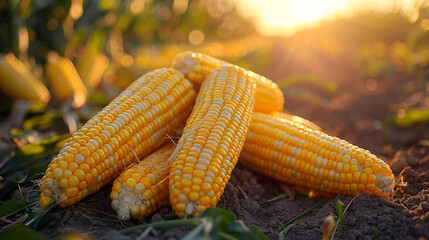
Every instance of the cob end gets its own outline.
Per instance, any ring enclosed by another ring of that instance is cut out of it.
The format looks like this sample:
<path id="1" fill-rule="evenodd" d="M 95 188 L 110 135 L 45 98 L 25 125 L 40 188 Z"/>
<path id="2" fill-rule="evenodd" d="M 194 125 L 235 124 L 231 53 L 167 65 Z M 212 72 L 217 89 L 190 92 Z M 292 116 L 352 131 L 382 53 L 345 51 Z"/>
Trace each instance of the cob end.
<path id="1" fill-rule="evenodd" d="M 112 203 L 112 208 L 117 211 L 118 217 L 122 220 L 126 220 L 130 218 L 130 212 L 133 206 L 137 204 L 137 196 L 131 192 L 126 190 L 122 192 L 121 191 L 118 200 L 113 200 Z"/>
<path id="2" fill-rule="evenodd" d="M 376 175 L 376 180 L 374 185 L 384 193 L 384 195 L 387 195 L 387 198 L 392 192 L 393 194 L 394 183 L 394 179 L 389 177 L 387 177 L 380 173 L 379 173 L 377 174 Z"/>
<path id="3" fill-rule="evenodd" d="M 181 72 L 186 76 L 188 74 L 192 73 L 194 68 L 195 62 L 194 60 L 188 58 L 178 61 L 174 61 L 173 64 L 174 68 Z"/>

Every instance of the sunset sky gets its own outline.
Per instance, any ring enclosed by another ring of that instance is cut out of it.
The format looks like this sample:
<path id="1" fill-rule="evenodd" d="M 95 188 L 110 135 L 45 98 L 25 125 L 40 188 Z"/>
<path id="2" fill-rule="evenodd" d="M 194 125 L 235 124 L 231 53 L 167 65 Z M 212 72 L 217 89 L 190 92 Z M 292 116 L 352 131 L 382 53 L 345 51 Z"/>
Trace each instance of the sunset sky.
<path id="1" fill-rule="evenodd" d="M 429 2 L 426 0 L 298 0 L 237 0 L 245 7 L 244 10 L 246 14 L 254 15 L 261 33 L 268 35 L 288 35 L 292 34 L 298 30 L 318 23 L 323 19 L 328 19 L 340 16 L 346 16 L 357 12 L 371 10 L 371 11 L 386 12 L 395 10 L 399 10 L 411 19 L 417 17 L 415 9 L 423 2 Z"/>

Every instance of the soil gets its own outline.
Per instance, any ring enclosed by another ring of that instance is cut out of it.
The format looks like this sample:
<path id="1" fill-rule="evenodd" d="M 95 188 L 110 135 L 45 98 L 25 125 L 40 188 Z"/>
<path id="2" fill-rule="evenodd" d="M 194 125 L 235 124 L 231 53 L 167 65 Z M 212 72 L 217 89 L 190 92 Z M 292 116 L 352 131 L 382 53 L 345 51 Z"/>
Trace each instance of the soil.
<path id="1" fill-rule="evenodd" d="M 294 221 L 285 235 L 285 239 L 321 239 L 322 235 L 321 226 L 324 218 L 331 214 L 337 217 L 336 208 L 337 199 L 349 207 L 345 213 L 340 239 L 429 239 L 429 147 L 421 143 L 421 139 L 429 139 L 429 124 L 403 128 L 390 125 L 380 128 L 380 124 L 392 114 L 391 106 L 401 102 L 400 90 L 397 86 L 413 79 L 405 79 L 400 76 L 394 76 L 376 79 L 378 84 L 375 91 L 369 91 L 365 86 L 366 79 L 344 70 L 348 75 L 333 73 L 329 79 L 338 84 L 340 93 L 330 94 L 320 92 L 328 101 L 320 106 L 298 99 L 286 98 L 285 108 L 293 114 L 306 118 L 316 123 L 327 133 L 369 150 L 387 162 L 394 172 L 397 184 L 390 200 L 385 200 L 365 194 L 359 195 L 355 198 L 340 195 L 329 198 L 326 203 Z M 239 163 L 234 170 L 218 206 L 231 211 L 248 226 L 253 225 L 266 230 L 273 229 L 274 233 L 267 233 L 268 239 L 279 239 L 279 227 L 315 204 L 326 199 L 323 195 L 311 198 L 298 192 L 293 199 L 288 197 L 273 202 L 263 207 L 260 204 L 281 194 L 284 187 L 277 182 L 246 169 Z M 134 239 L 144 232 L 137 232 L 129 236 L 120 235 L 117 231 L 133 225 L 169 220 L 177 218 L 169 205 L 153 215 L 142 220 L 119 221 L 110 206 L 110 184 L 75 205 L 68 208 L 55 211 L 53 218 L 41 231 L 46 237 L 55 238 L 61 234 L 77 230 L 86 233 L 95 238 L 114 239 Z M 179 239 L 191 231 L 193 227 L 184 227 L 165 230 L 150 230 L 144 239 Z M 282 59 L 281 54 L 273 54 L 278 65 L 275 75 L 265 74 L 275 81 L 289 72 L 277 69 L 286 69 L 289 63 L 287 59 Z M 310 91 L 319 91 L 305 85 L 301 88 Z M 318 73 L 318 69 L 304 69 L 305 71 Z M 275 51 L 281 52 L 285 50 L 278 46 Z"/>

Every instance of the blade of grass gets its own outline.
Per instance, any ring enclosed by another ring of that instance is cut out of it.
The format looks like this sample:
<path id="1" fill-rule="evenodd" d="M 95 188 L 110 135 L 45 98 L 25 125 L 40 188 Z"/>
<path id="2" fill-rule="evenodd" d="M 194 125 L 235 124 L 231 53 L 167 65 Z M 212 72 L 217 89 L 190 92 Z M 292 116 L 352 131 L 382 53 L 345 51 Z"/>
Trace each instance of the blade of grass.
<path id="1" fill-rule="evenodd" d="M 228 234 L 223 232 L 219 232 L 220 239 L 223 240 L 240 240 L 240 238 L 237 238 Z"/>
<path id="2" fill-rule="evenodd" d="M 203 231 L 204 227 L 204 224 L 201 224 L 199 225 L 186 235 L 182 240 L 190 240 L 197 239 L 202 231 Z"/>
<path id="3" fill-rule="evenodd" d="M 285 194 L 281 194 L 277 196 L 264 202 L 259 205 L 262 207 L 264 207 L 270 204 L 271 203 L 276 201 L 287 197 L 287 195 Z"/>
<path id="4" fill-rule="evenodd" d="M 338 232 L 338 238 L 339 240 L 341 235 L 342 225 L 344 216 L 343 207 L 344 209 L 344 205 L 338 198 L 336 204 L 337 213 L 339 217 Z"/>
<path id="5" fill-rule="evenodd" d="M 359 194 L 352 198 L 352 199 L 347 205 L 345 209 L 342 213 L 343 217 L 342 217 L 343 219 L 346 212 L 351 205 L 354 200 L 359 196 L 361 195 Z M 335 233 L 340 223 L 340 217 L 337 221 L 336 225 L 332 233 L 330 240 L 334 239 Z M 342 225 L 342 221 L 341 219 L 341 223 Z"/>
<path id="6" fill-rule="evenodd" d="M 284 240 L 285 237 L 288 232 L 295 224 L 290 224 L 290 225 L 279 233 L 279 240 Z"/>
<path id="7" fill-rule="evenodd" d="M 329 199 L 323 200 L 315 204 L 309 208 L 304 211 L 300 213 L 296 216 L 287 222 L 283 224 L 281 224 L 278 228 L 277 226 L 278 231 L 280 229 L 287 229 L 288 227 L 285 228 L 285 226 L 287 226 L 292 223 L 296 220 L 310 212 L 315 209 L 325 204 L 325 203 L 330 200 Z M 266 233 L 268 232 L 271 232 L 270 229 L 265 229 L 261 231 Z"/>
<path id="8" fill-rule="evenodd" d="M 321 201 L 315 204 L 306 210 L 300 213 L 296 216 L 284 224 L 284 225 L 288 225 L 292 223 L 299 218 L 303 216 L 312 211 L 312 210 L 322 206 L 323 205 L 327 202 L 328 202 L 329 199 L 327 199 L 322 201 Z"/>

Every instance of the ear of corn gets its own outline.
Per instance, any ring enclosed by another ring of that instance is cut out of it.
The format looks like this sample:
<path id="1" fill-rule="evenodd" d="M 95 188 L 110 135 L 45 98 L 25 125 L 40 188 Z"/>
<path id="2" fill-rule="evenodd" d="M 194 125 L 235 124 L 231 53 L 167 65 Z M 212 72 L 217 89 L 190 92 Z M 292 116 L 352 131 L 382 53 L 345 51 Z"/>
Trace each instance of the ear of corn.
<path id="1" fill-rule="evenodd" d="M 0 56 L 0 85 L 1 89 L 5 94 L 14 99 L 23 99 L 42 104 L 43 105 L 47 104 L 50 99 L 50 94 L 46 87 L 42 84 L 40 80 L 35 77 L 30 71 L 26 65 L 25 65 L 11 53 Z"/>
<path id="2" fill-rule="evenodd" d="M 203 54 L 187 51 L 178 54 L 173 60 L 172 64 L 174 68 L 182 72 L 188 80 L 189 80 L 198 88 L 210 72 L 223 65 L 228 63 L 212 57 Z M 283 110 L 284 100 L 283 94 L 277 84 L 266 78 L 250 71 L 246 70 L 250 75 L 256 79 L 256 99 L 254 109 L 254 111 L 268 113 L 279 111 Z"/>
<path id="3" fill-rule="evenodd" d="M 394 177 L 391 170 L 387 164 L 368 151 L 357 147 L 345 141 L 328 135 L 320 131 L 312 129 L 302 124 L 277 116 L 271 116 L 260 113 L 254 113 L 252 122 L 246 142 L 240 157 L 240 162 L 247 167 L 257 172 L 295 186 L 327 193 L 350 195 L 354 196 L 360 193 L 367 193 L 386 198 L 393 192 L 394 182 Z"/>
<path id="4" fill-rule="evenodd" d="M 87 91 L 77 71 L 72 62 L 68 58 L 60 57 L 54 53 L 50 53 L 48 57 L 48 61 L 45 67 L 45 74 L 54 95 L 55 100 L 60 102 L 64 101 L 68 99 L 73 99 L 72 104 L 73 108 L 78 108 L 82 106 L 86 101 L 87 97 Z"/>
<path id="5" fill-rule="evenodd" d="M 101 53 L 97 54 L 93 54 L 89 53 L 83 55 L 77 65 L 77 70 L 83 82 L 87 89 L 91 90 L 97 88 L 100 83 L 102 77 L 104 72 L 108 66 L 109 60 L 105 55 Z"/>
<path id="6" fill-rule="evenodd" d="M 183 77 L 181 73 L 173 69 L 165 68 L 147 73 L 133 83 L 107 106 L 92 118 L 65 143 L 60 152 L 49 165 L 41 182 L 41 193 L 40 202 L 41 206 L 46 207 L 53 201 L 57 202 L 63 207 L 73 204 L 92 193 L 116 178 L 126 167 L 147 155 L 159 147 L 170 138 L 166 137 L 176 129 L 181 129 L 190 113 L 196 95 L 191 83 Z"/>
<path id="7" fill-rule="evenodd" d="M 114 181 L 112 191 L 110 196 L 112 200 L 112 207 L 117 213 L 119 218 L 123 220 L 129 219 L 131 214 L 132 217 L 140 219 L 149 216 L 162 207 L 169 204 L 168 177 L 170 166 L 167 161 L 171 155 L 176 146 L 171 142 L 170 142 L 142 160 L 139 164 L 134 165 L 126 170 Z"/>
<path id="8" fill-rule="evenodd" d="M 289 114 L 282 112 L 276 112 L 272 114 L 273 117 L 279 119 L 283 119 L 291 121 L 305 126 L 313 130 L 321 131 L 321 129 L 319 126 L 312 122 L 308 120 L 301 117 L 295 115 Z"/>
<path id="9" fill-rule="evenodd" d="M 183 217 L 191 215 L 195 216 L 200 214 L 207 209 L 216 205 L 226 186 L 244 143 L 250 122 L 254 104 L 255 88 L 254 79 L 247 74 L 243 69 L 230 65 L 225 65 L 211 73 L 202 84 L 193 110 L 188 120 L 182 136 L 175 151 L 172 156 L 175 160 L 172 166 L 169 178 L 170 196 L 170 201 L 174 210 L 179 217 Z"/>

